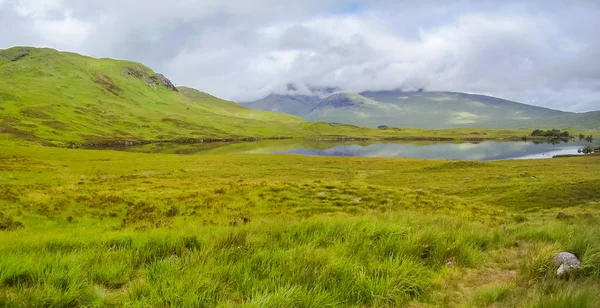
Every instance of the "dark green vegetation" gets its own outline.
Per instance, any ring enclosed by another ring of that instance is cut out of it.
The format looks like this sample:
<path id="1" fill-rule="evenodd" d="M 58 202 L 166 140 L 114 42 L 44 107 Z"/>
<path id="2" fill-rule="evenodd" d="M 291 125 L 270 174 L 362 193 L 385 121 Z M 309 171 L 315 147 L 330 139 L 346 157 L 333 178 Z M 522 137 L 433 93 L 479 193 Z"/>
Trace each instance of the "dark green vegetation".
<path id="1" fill-rule="evenodd" d="M 558 129 L 543 130 L 537 129 L 531 133 L 531 136 L 538 137 L 559 138 L 569 138 L 570 136 L 569 132 L 567 131 L 562 131 Z"/>
<path id="2" fill-rule="evenodd" d="M 0 142 L 0 213 L 13 226 L 0 231 L 0 306 L 44 307 L 49 306 L 128 306 L 143 307 L 254 306 L 287 307 L 362 306 L 467 306 L 596 307 L 600 302 L 600 202 L 600 156 L 525 161 L 477 162 L 262 155 L 224 155 L 184 156 L 50 148 L 28 143 Z M 558 279 L 551 263 L 552 254 L 564 250 L 573 252 L 584 262 L 581 270 L 569 279 Z"/>
<path id="3" fill-rule="evenodd" d="M 600 153 L 600 147 L 595 147 L 590 144 L 590 145 L 585 146 L 582 150 L 581 148 L 581 153 L 586 154 Z"/>
<path id="4" fill-rule="evenodd" d="M 414 92 L 396 91 L 381 91 L 377 92 L 364 92 L 359 94 L 347 93 L 340 93 L 321 98 L 315 96 L 283 95 L 272 95 L 264 99 L 244 104 L 250 108 L 288 113 L 300 116 L 311 121 L 322 121 L 344 123 L 373 128 L 380 126 L 399 127 L 441 128 L 456 127 L 512 128 L 517 129 L 530 127 L 592 129 L 600 129 L 600 112 L 577 114 L 528 105 L 488 96 L 453 92 L 436 92 L 418 91 Z"/>

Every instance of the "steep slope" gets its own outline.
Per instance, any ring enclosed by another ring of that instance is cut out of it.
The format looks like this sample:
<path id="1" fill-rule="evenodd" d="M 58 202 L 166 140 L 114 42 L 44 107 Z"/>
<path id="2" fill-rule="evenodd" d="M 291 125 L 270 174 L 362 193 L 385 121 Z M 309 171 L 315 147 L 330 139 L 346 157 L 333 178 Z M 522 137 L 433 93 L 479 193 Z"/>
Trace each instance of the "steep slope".
<path id="1" fill-rule="evenodd" d="M 119 140 L 168 140 L 186 138 L 222 138 L 260 136 L 268 137 L 295 133 L 303 120 L 297 117 L 254 110 L 187 88 L 181 88 L 181 92 L 165 77 L 138 63 L 108 59 L 97 59 L 50 49 L 41 49 L 25 47 L 17 47 L 0 51 L 0 134 L 5 133 L 30 140 L 59 143 L 72 142 L 109 142 Z"/>
<path id="2" fill-rule="evenodd" d="M 251 102 L 243 102 L 242 105 L 252 109 L 269 111 L 278 112 L 301 116 L 305 115 L 318 105 L 321 99 L 319 96 L 296 95 L 284 95 L 272 94 L 264 98 Z"/>
<path id="3" fill-rule="evenodd" d="M 379 91 L 377 92 L 364 92 L 359 94 L 349 93 L 338 93 L 325 98 L 316 104 L 312 102 L 304 106 L 304 110 L 312 108 L 304 113 L 299 112 L 293 113 L 301 116 L 307 120 L 349 124 L 367 127 L 377 127 L 383 125 L 393 127 L 448 128 L 465 127 L 494 128 L 505 128 L 512 129 L 538 127 L 569 127 L 593 129 L 599 129 L 600 125 L 594 122 L 594 116 L 587 116 L 519 103 L 489 96 L 454 92 L 438 92 L 416 91 L 412 92 L 398 91 Z M 273 110 L 270 106 L 277 105 L 277 111 L 285 110 L 291 96 L 271 96 L 271 105 L 259 105 L 258 110 Z M 301 110 L 298 106 L 301 102 L 296 101 L 292 109 Z M 257 107 L 251 103 L 246 106 Z"/>

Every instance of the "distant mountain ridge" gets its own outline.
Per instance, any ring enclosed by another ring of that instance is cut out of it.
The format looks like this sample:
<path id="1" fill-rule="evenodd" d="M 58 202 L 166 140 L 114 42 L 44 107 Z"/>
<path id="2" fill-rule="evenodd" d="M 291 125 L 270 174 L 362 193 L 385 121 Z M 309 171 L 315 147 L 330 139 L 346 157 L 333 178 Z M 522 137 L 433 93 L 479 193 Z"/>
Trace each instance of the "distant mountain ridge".
<path id="1" fill-rule="evenodd" d="M 309 112 L 320 102 L 321 98 L 317 96 L 299 95 L 285 95 L 271 94 L 263 99 L 250 103 L 242 104 L 249 108 L 260 110 L 278 112 L 296 115 L 301 115 L 306 114 Z"/>
<path id="2" fill-rule="evenodd" d="M 529 105 L 490 96 L 446 91 L 409 91 L 394 90 L 390 91 L 369 91 L 358 93 L 335 93 L 324 98 L 307 95 L 271 95 L 263 99 L 242 104 L 253 109 L 287 113 L 300 116 L 309 121 L 321 121 L 356 125 L 366 127 L 388 126 L 393 127 L 415 127 L 435 129 L 461 127 L 498 128 L 569 127 L 585 129 L 600 129 L 600 117 L 597 113 L 580 114 Z"/>

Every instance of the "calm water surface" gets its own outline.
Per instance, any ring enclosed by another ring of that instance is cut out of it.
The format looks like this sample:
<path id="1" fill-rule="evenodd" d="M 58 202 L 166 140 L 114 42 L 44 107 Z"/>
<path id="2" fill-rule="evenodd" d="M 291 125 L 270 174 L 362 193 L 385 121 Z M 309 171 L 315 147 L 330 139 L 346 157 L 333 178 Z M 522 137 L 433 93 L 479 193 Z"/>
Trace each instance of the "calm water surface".
<path id="1" fill-rule="evenodd" d="M 584 147 L 588 143 L 582 142 L 562 142 L 557 144 L 547 143 L 521 142 L 505 142 L 489 141 L 477 143 L 421 142 L 377 142 L 371 141 L 359 142 L 312 141 L 298 140 L 265 140 L 256 142 L 222 143 L 190 144 L 153 144 L 117 149 L 126 151 L 152 153 L 190 154 L 296 154 L 316 156 L 350 156 L 373 157 L 392 157 L 461 160 L 476 160 L 480 161 L 518 159 L 532 159 L 551 158 L 555 155 L 578 154 L 577 150 Z"/>
<path id="2" fill-rule="evenodd" d="M 281 154 L 296 154 L 326 156 L 352 156 L 375 157 L 394 157 L 461 160 L 475 160 L 482 161 L 516 159 L 532 159 L 551 158 L 555 155 L 576 154 L 583 146 L 571 143 L 555 144 L 524 142 L 500 142 L 489 141 L 478 143 L 441 143 L 424 145 L 406 144 L 374 144 L 365 146 L 357 145 L 342 145 L 324 149 L 314 149 L 300 148 L 288 151 L 275 152 Z"/>

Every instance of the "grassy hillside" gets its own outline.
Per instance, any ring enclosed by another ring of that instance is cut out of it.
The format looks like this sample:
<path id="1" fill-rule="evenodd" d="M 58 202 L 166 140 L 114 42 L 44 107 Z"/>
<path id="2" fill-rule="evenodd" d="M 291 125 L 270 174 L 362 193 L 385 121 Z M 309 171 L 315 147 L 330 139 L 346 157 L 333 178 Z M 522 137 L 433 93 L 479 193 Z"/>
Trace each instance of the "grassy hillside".
<path id="1" fill-rule="evenodd" d="M 183 88 L 179 91 L 163 76 L 138 63 L 108 59 L 98 59 L 47 49 L 16 47 L 0 52 L 0 132 L 9 133 L 25 139 L 62 142 L 126 140 L 167 140 L 181 138 L 218 138 L 260 136 L 266 137 L 292 134 L 303 121 L 298 117 L 252 110 L 188 88 Z"/>
<path id="2" fill-rule="evenodd" d="M 425 123 L 422 127 L 455 127 L 524 128 L 529 127 L 529 121 L 533 119 L 542 119 L 566 114 L 565 112 L 523 104 L 489 96 L 450 92 L 415 92 L 383 91 L 381 92 L 366 92 L 361 94 L 368 98 L 395 106 L 399 109 L 399 116 L 395 121 L 400 124 L 403 120 L 409 123 Z"/>
<path id="3" fill-rule="evenodd" d="M 566 127 L 570 127 L 575 129 L 584 130 L 600 130 L 600 111 L 593 111 L 595 112 L 590 112 L 574 114 L 568 114 L 543 120 L 535 121 L 535 127 L 547 128 Z"/>
<path id="4" fill-rule="evenodd" d="M 182 156 L 52 148 L 29 144 L 24 146 L 0 141 L 0 306 L 15 307 L 115 306 L 154 307 L 250 306 L 259 307 L 597 307 L 600 302 L 600 198 L 600 156 L 526 161 L 468 162 L 404 159 L 382 159 L 272 155 L 218 155 Z M 582 269 L 567 279 L 557 278 L 551 256 L 560 251 L 573 251 L 583 262 Z"/>
<path id="5" fill-rule="evenodd" d="M 311 101 L 305 103 L 304 108 L 298 107 L 305 102 L 294 96 L 271 96 L 267 99 L 245 104 L 252 108 L 282 112 L 298 115 L 308 120 L 350 124 L 365 127 L 377 127 L 381 125 L 392 127 L 417 127 L 429 129 L 468 127 L 517 129 L 542 127 L 543 128 L 573 128 L 587 130 L 600 129 L 600 125 L 598 113 L 577 114 L 528 105 L 488 96 L 453 92 L 426 92 L 378 91 L 380 92 L 346 93 L 334 94 L 317 102 Z M 303 114 L 301 110 L 307 110 Z"/>

